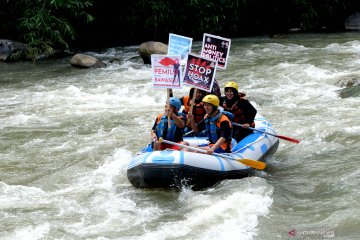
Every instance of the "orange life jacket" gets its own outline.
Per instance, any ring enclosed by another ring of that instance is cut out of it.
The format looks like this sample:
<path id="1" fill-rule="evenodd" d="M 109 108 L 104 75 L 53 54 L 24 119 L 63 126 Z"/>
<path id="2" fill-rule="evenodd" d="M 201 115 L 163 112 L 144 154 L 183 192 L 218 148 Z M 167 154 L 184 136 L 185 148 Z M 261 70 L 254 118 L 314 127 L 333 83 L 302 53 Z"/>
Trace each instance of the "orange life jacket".
<path id="1" fill-rule="evenodd" d="M 186 112 L 187 114 L 190 110 L 190 96 L 188 95 L 189 96 L 184 96 L 183 99 L 183 105 Z"/>

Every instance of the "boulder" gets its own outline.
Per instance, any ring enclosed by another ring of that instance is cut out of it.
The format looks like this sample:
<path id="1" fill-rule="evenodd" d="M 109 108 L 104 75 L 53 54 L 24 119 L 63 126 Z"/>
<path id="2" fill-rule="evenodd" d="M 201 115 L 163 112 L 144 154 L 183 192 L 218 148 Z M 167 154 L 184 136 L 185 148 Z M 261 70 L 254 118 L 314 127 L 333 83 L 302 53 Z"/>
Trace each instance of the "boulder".
<path id="1" fill-rule="evenodd" d="M 341 98 L 358 97 L 360 96 L 360 85 L 356 85 L 358 86 L 354 86 L 343 88 L 345 89 L 340 90 L 339 95 Z"/>
<path id="2" fill-rule="evenodd" d="M 71 59 L 70 61 L 72 66 L 76 67 L 85 68 L 99 68 L 106 67 L 106 64 L 103 62 L 94 57 L 84 54 L 75 54 Z"/>
<path id="3" fill-rule="evenodd" d="M 148 41 L 150 42 L 145 42 L 140 45 L 139 50 L 140 56 L 142 57 L 144 64 L 151 64 L 151 54 L 167 54 L 168 50 L 168 46 L 165 44 L 160 42 Z"/>
<path id="4" fill-rule="evenodd" d="M 356 12 L 358 13 L 355 13 L 351 15 L 345 20 L 344 25 L 346 29 L 351 30 L 360 30 L 360 12 Z"/>
<path id="5" fill-rule="evenodd" d="M 12 53 L 19 51 L 23 51 L 27 49 L 27 45 L 23 43 L 10 40 L 6 39 L 0 39 L 0 61 L 6 61 L 8 56 Z"/>
<path id="6" fill-rule="evenodd" d="M 360 77 L 356 75 L 349 75 L 351 76 L 346 76 L 340 77 L 342 78 L 338 81 L 338 85 L 341 87 L 349 87 L 356 86 L 360 85 Z"/>

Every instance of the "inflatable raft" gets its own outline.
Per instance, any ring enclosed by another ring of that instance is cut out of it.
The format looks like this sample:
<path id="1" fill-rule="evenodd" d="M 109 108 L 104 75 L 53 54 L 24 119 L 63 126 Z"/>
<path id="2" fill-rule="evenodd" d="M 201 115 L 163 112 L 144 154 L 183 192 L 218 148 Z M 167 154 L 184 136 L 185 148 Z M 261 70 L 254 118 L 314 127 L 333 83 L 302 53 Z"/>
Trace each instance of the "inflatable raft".
<path id="1" fill-rule="evenodd" d="M 254 169 L 240 162 L 230 158 L 191 152 L 177 151 L 173 150 L 153 151 L 150 145 L 134 156 L 128 166 L 127 172 L 127 176 L 131 184 L 137 188 L 180 188 L 183 186 L 189 187 L 194 190 L 198 190 L 212 186 L 224 179 L 238 179 L 249 176 L 254 173 Z M 255 131 L 243 139 L 238 143 L 233 141 L 232 153 L 226 155 L 233 158 L 248 159 L 261 161 L 265 161 L 266 157 L 272 154 L 278 149 L 279 139 L 271 135 Z M 257 114 L 255 120 L 255 129 L 277 135 L 271 124 L 261 115 Z M 198 146 L 207 142 L 206 137 L 185 137 L 184 140 L 190 143 L 190 146 Z"/>

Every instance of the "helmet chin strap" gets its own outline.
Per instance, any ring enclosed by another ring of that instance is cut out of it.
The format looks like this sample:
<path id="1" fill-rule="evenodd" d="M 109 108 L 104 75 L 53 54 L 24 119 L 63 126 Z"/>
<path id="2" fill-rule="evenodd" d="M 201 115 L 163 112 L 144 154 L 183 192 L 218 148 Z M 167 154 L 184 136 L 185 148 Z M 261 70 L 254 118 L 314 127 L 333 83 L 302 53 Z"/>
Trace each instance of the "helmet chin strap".
<path id="1" fill-rule="evenodd" d="M 215 106 L 213 106 L 213 109 L 210 115 L 212 116 L 214 112 L 219 108 Z"/>

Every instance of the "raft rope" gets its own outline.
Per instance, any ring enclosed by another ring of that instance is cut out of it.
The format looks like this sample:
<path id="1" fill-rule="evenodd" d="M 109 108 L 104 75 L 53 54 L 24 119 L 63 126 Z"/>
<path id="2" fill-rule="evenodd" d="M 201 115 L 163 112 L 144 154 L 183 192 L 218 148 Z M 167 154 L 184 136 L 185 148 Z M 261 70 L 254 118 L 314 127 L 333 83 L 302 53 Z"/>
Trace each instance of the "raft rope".
<path id="1" fill-rule="evenodd" d="M 223 153 L 223 155 L 227 155 L 229 156 L 233 154 L 235 154 L 243 150 L 260 141 L 265 137 L 266 133 L 263 133 L 257 140 L 248 144 L 247 144 L 241 148 L 233 152 L 229 153 Z M 267 122 L 269 121 L 265 121 L 265 126 L 266 126 L 264 131 L 267 131 L 269 126 L 271 125 Z M 259 118 L 261 119 L 254 119 L 254 121 L 264 121 L 264 118 Z M 168 148 L 163 151 L 176 151 L 173 149 Z M 197 141 L 197 137 L 195 136 L 194 137 Z"/>
<path id="2" fill-rule="evenodd" d="M 258 142 L 264 138 L 266 134 L 264 133 L 263 133 L 260 138 L 259 138 L 255 141 L 248 144 L 247 144 L 241 148 L 233 152 L 229 153 L 224 153 L 224 155 L 228 155 L 235 154 L 243 150 L 244 149 L 245 149 Z M 267 131 L 270 124 L 266 121 L 266 126 L 265 131 Z M 262 121 L 265 119 L 263 118 L 259 119 L 254 119 L 254 121 Z"/>

